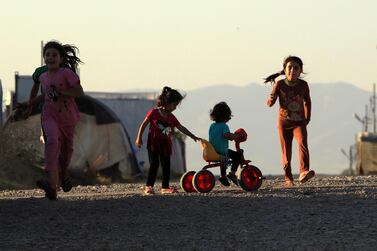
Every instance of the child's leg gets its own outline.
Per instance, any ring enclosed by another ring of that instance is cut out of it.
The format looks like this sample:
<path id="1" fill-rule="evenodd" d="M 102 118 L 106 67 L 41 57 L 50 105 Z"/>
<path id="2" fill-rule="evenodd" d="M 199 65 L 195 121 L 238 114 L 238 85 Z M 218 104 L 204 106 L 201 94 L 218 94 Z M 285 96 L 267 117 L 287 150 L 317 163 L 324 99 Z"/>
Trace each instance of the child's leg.
<path id="1" fill-rule="evenodd" d="M 49 184 L 52 189 L 57 190 L 59 182 L 59 173 L 58 169 L 53 169 L 55 170 L 48 171 L 48 180 Z"/>
<path id="2" fill-rule="evenodd" d="M 68 126 L 61 128 L 61 152 L 59 158 L 60 166 L 63 176 L 62 178 L 64 178 L 68 175 L 67 170 L 72 156 L 73 150 L 73 142 L 75 126 Z"/>
<path id="3" fill-rule="evenodd" d="M 159 165 L 159 155 L 158 153 L 154 153 L 150 151 L 148 151 L 150 166 L 148 173 L 147 181 L 146 186 L 150 186 L 153 187 L 156 179 Z"/>
<path id="4" fill-rule="evenodd" d="M 292 180 L 293 180 L 293 178 L 291 168 L 291 160 L 292 150 L 293 130 L 291 129 L 286 129 L 284 128 L 279 126 L 278 128 L 280 140 L 282 151 L 282 162 L 284 171 L 285 179 Z"/>
<path id="5" fill-rule="evenodd" d="M 162 168 L 162 188 L 169 188 L 170 172 L 170 155 L 164 156 L 166 155 L 160 155 L 160 159 Z"/>
<path id="6" fill-rule="evenodd" d="M 294 136 L 298 145 L 299 155 L 300 169 L 300 173 L 304 172 L 309 170 L 309 151 L 307 141 L 307 133 L 306 126 L 301 126 L 297 127 L 293 130 Z"/>
<path id="7" fill-rule="evenodd" d="M 220 167 L 220 173 L 221 177 L 226 177 L 226 171 L 228 162 L 228 158 L 227 157 L 220 154 L 220 159 L 221 157 L 220 162 L 221 162 Z"/>
<path id="8" fill-rule="evenodd" d="M 228 151 L 228 155 L 229 157 L 232 161 L 231 171 L 234 175 L 235 174 L 241 161 L 241 154 L 237 152 L 230 149 Z"/>
<path id="9" fill-rule="evenodd" d="M 71 190 L 72 186 L 68 170 L 68 166 L 69 166 L 73 151 L 73 142 L 75 126 L 67 126 L 60 129 L 61 134 L 61 150 L 59 158 L 60 170 L 60 183 L 65 193 Z"/>
<path id="10" fill-rule="evenodd" d="M 45 145 L 45 153 L 46 169 L 48 173 L 48 181 L 51 188 L 55 190 L 57 189 L 59 178 L 59 156 L 61 145 L 60 146 L 59 135 L 60 133 L 59 128 L 55 121 L 51 120 L 47 121 L 44 121 L 43 126 L 43 132 L 44 130 L 46 140 Z"/>

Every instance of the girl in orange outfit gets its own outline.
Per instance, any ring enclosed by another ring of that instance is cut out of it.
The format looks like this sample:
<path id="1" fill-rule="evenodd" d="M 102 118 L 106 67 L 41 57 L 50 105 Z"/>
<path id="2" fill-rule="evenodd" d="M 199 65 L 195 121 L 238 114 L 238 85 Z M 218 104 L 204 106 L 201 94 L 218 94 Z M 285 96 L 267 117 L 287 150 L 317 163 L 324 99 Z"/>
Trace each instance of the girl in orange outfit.
<path id="1" fill-rule="evenodd" d="M 268 107 L 273 106 L 278 97 L 280 106 L 278 114 L 278 129 L 282 151 L 282 162 L 285 178 L 285 186 L 290 187 L 294 185 L 291 167 L 292 143 L 293 137 L 296 139 L 299 150 L 299 155 L 300 169 L 299 182 L 303 183 L 314 177 L 315 172 L 309 169 L 309 151 L 307 141 L 307 125 L 310 121 L 311 115 L 311 102 L 309 88 L 307 82 L 299 78 L 303 70 L 303 62 L 299 57 L 293 56 L 288 56 L 283 63 L 283 70 L 269 76 L 265 79 L 265 83 L 269 82 L 274 83 L 273 89 L 267 102 Z M 281 79 L 275 83 L 275 79 L 281 75 L 285 75 L 285 79 Z"/>

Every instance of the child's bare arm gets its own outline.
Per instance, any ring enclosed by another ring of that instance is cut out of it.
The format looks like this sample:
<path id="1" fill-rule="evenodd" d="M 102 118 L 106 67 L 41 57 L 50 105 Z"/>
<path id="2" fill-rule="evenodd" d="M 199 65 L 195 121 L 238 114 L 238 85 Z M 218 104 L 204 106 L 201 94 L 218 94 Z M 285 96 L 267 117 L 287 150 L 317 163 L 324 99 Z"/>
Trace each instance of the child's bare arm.
<path id="1" fill-rule="evenodd" d="M 267 106 L 272 107 L 275 103 L 277 99 L 278 96 L 277 93 L 278 84 L 275 84 L 273 87 L 273 89 L 268 100 L 267 101 Z"/>
<path id="2" fill-rule="evenodd" d="M 75 87 L 63 90 L 59 90 L 57 91 L 63 95 L 75 97 L 78 97 L 84 94 L 84 92 L 82 87 L 80 84 L 76 86 Z"/>
<path id="3" fill-rule="evenodd" d="M 146 127 L 149 123 L 149 118 L 146 117 L 140 126 L 139 129 L 135 143 L 138 148 L 140 148 L 141 147 L 143 143 L 142 138 L 143 133 Z"/>
<path id="4" fill-rule="evenodd" d="M 200 138 L 197 137 L 193 134 L 185 127 L 181 125 L 177 126 L 177 129 L 183 133 L 190 137 L 195 141 L 199 140 Z"/>
<path id="5" fill-rule="evenodd" d="M 225 132 L 224 137 L 229 140 L 234 140 L 239 138 L 243 136 L 239 134 L 232 133 L 228 132 L 230 133 L 226 133 Z"/>
<path id="6" fill-rule="evenodd" d="M 31 99 L 27 102 L 27 105 L 31 107 L 40 103 L 44 101 L 44 95 L 42 94 L 40 95 L 39 95 Z"/>

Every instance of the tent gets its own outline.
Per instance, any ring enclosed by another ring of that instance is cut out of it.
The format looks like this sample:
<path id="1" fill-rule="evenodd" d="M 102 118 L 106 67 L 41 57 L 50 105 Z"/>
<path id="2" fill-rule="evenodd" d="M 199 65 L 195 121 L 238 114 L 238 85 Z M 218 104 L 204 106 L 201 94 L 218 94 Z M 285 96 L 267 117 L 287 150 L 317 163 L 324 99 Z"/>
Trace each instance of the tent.
<path id="1" fill-rule="evenodd" d="M 143 92 L 131 93 L 114 93 L 92 92 L 88 92 L 87 94 L 106 105 L 108 107 L 118 116 L 129 134 L 133 146 L 135 150 L 136 159 L 138 160 L 138 166 L 143 174 L 147 173 L 149 165 L 148 153 L 146 147 L 148 127 L 145 130 L 143 137 L 144 146 L 139 149 L 134 144 L 138 131 L 139 127 L 148 111 L 155 106 L 155 101 L 157 97 L 158 93 L 150 92 L 141 93 Z M 177 132 L 173 135 L 172 142 L 171 171 L 171 177 L 180 177 L 186 170 L 185 147 L 184 137 L 181 133 Z M 161 175 L 160 171 L 158 175 Z"/>
<path id="2" fill-rule="evenodd" d="M 138 128 L 146 113 L 154 104 L 154 99 L 144 95 L 136 97 L 124 94 L 93 93 L 75 99 L 79 108 L 81 118 L 76 128 L 74 138 L 74 150 L 69 168 L 72 173 L 82 176 L 88 171 L 104 171 L 111 167 L 119 170 L 123 179 L 131 180 L 139 176 L 145 176 L 149 166 L 148 156 L 145 147 L 138 149 L 134 146 L 134 142 Z M 26 120 L 22 120 L 18 111 L 13 112 L 6 122 L 5 126 L 9 128 L 16 127 L 24 129 L 19 131 L 27 131 L 30 138 L 30 145 L 36 149 L 38 157 L 43 159 L 43 145 L 39 142 L 40 134 L 40 117 L 41 107 L 36 107 L 33 111 L 31 116 Z M 178 133 L 178 137 L 173 137 L 173 149 L 171 175 L 173 177 L 178 177 L 186 171 L 185 158 L 185 146 L 183 138 Z M 147 128 L 142 138 L 146 143 Z"/>
<path id="3" fill-rule="evenodd" d="M 358 134 L 357 141 L 358 149 L 357 164 L 356 169 L 358 174 L 363 174 L 367 175 L 372 174 L 377 174 L 377 134 L 369 132 L 361 132 Z"/>
<path id="4" fill-rule="evenodd" d="M 79 109 L 81 118 L 75 130 L 74 141 L 74 149 L 69 168 L 73 173 L 82 174 L 89 169 L 92 171 L 100 171 L 116 164 L 124 179 L 131 179 L 141 174 L 131 142 L 127 132 L 120 120 L 110 109 L 99 101 L 89 96 L 85 95 L 76 99 Z M 21 120 L 19 112 L 15 111 L 8 119 L 4 127 L 9 130 L 16 129 L 16 131 L 27 131 L 28 133 L 26 137 L 30 138 L 30 145 L 37 149 L 37 154 L 42 159 L 44 154 L 44 146 L 39 141 L 41 133 L 40 126 L 40 117 L 41 107 L 36 107 L 33 111 L 31 116 L 26 120 Z"/>

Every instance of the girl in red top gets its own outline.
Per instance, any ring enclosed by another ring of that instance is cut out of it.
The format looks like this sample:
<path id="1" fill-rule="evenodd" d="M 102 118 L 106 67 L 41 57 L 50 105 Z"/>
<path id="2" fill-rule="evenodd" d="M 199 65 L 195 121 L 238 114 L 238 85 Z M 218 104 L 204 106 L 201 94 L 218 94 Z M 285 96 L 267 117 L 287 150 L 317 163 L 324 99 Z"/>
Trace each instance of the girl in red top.
<path id="1" fill-rule="evenodd" d="M 265 83 L 269 82 L 274 83 L 273 89 L 267 102 L 268 107 L 273 106 L 278 97 L 280 106 L 278 116 L 278 128 L 282 150 L 282 161 L 285 178 L 285 186 L 290 187 L 294 185 L 291 167 L 292 144 L 293 136 L 296 140 L 299 148 L 300 171 L 299 182 L 303 183 L 312 178 L 315 174 L 314 170 L 309 170 L 309 151 L 307 141 L 307 124 L 309 123 L 311 115 L 311 101 L 308 83 L 299 78 L 303 70 L 303 62 L 299 57 L 293 56 L 289 56 L 284 61 L 283 66 L 283 70 L 266 78 Z M 281 75 L 285 75 L 285 79 L 281 79 L 276 84 L 274 79 Z"/>
<path id="2" fill-rule="evenodd" d="M 160 95 L 157 100 L 157 108 L 152 108 L 147 114 L 139 129 L 135 144 L 140 148 L 143 144 L 142 139 L 142 135 L 147 125 L 150 124 L 149 129 L 147 145 L 150 165 L 144 194 L 154 194 L 153 188 L 157 175 L 158 168 L 160 161 L 162 168 L 162 186 L 161 193 L 173 193 L 177 192 L 175 188 L 169 186 L 170 170 L 170 158 L 172 151 L 172 146 L 171 135 L 175 127 L 183 133 L 190 137 L 195 141 L 199 139 L 186 128 L 180 124 L 176 117 L 172 113 L 180 103 L 184 97 L 176 90 L 169 87 L 164 87 Z"/>

